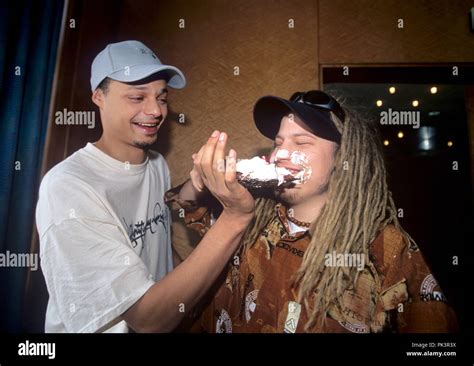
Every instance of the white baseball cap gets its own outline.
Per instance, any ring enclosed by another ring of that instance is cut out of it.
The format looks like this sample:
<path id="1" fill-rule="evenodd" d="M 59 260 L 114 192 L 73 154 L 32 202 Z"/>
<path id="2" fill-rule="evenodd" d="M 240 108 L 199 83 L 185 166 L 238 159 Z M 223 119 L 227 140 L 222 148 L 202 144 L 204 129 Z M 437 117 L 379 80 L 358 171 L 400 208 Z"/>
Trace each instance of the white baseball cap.
<path id="1" fill-rule="evenodd" d="M 134 40 L 130 40 L 121 42 L 108 44 L 95 58 L 91 67 L 91 87 L 93 92 L 106 77 L 123 82 L 132 82 L 141 80 L 159 72 L 163 75 L 167 81 L 167 85 L 176 89 L 181 89 L 187 84 L 183 73 L 176 67 L 162 64 L 158 57 L 146 46 L 141 42 Z"/>

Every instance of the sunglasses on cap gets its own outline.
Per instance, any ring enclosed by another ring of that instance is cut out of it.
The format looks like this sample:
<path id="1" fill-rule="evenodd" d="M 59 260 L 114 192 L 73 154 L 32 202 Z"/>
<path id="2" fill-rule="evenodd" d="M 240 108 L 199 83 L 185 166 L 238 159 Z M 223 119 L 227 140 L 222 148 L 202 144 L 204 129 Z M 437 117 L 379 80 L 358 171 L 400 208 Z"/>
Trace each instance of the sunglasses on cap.
<path id="1" fill-rule="evenodd" d="M 337 101 L 333 98 L 325 93 L 321 91 L 315 90 L 304 92 L 296 92 L 291 96 L 290 101 L 293 102 L 303 103 L 309 106 L 327 110 L 332 112 L 338 117 L 341 122 L 344 122 L 345 118 L 345 112 Z"/>

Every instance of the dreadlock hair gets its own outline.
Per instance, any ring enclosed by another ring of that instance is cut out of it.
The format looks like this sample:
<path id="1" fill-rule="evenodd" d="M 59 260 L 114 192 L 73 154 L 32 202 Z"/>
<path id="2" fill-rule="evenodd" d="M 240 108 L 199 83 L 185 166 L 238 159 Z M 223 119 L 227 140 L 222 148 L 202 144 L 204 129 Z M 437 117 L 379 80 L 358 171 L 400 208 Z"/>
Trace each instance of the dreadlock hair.
<path id="1" fill-rule="evenodd" d="M 298 291 L 298 303 L 303 301 L 308 312 L 308 321 L 305 325 L 305 331 L 309 331 L 315 327 L 324 325 L 327 314 L 332 306 L 341 307 L 342 294 L 354 286 L 360 273 L 355 266 L 349 267 L 338 266 L 330 267 L 325 265 L 325 254 L 334 252 L 364 255 L 367 264 L 369 247 L 379 232 L 389 224 L 394 225 L 400 232 L 408 244 L 415 242 L 401 227 L 397 217 L 395 205 L 387 185 L 385 164 L 378 132 L 374 124 L 362 119 L 360 115 L 345 108 L 346 116 L 345 121 L 341 121 L 331 112 L 331 117 L 341 135 L 341 143 L 335 151 L 335 166 L 329 180 L 327 200 L 318 217 L 310 226 L 311 239 L 300 267 L 294 275 L 294 284 Z M 246 230 L 243 239 L 244 248 L 254 244 L 265 227 L 276 215 L 275 209 L 276 201 L 268 198 L 259 198 L 256 202 L 256 213 L 253 221 Z"/>

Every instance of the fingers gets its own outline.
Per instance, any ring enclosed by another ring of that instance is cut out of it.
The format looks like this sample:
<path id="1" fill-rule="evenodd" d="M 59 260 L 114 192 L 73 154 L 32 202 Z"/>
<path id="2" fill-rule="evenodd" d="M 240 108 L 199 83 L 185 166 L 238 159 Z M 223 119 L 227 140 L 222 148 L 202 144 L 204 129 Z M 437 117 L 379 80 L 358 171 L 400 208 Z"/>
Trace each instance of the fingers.
<path id="1" fill-rule="evenodd" d="M 213 170 L 214 180 L 216 184 L 216 187 L 220 192 L 224 192 L 228 190 L 226 186 L 225 179 L 226 164 L 225 159 L 225 149 L 227 141 L 227 133 L 221 132 L 218 139 L 218 143 L 216 145 L 214 153 L 213 166 Z"/>
<path id="2" fill-rule="evenodd" d="M 200 192 L 206 187 L 222 205 L 223 209 L 229 214 L 235 214 L 239 215 L 252 213 L 255 207 L 255 201 L 249 192 L 242 186 L 238 183 L 236 170 L 237 158 L 237 153 L 232 148 L 225 162 L 225 150 L 228 137 L 226 133 L 221 133 L 215 130 L 204 146 L 202 146 L 198 153 L 193 155 L 194 167 L 190 173 L 191 178 L 194 188 Z"/>
<path id="3" fill-rule="evenodd" d="M 216 130 L 213 133 L 204 146 L 204 147 L 200 161 L 200 165 L 202 172 L 203 177 L 207 180 L 210 185 L 215 186 L 215 178 L 213 173 L 214 155 L 220 132 Z"/>
<path id="4" fill-rule="evenodd" d="M 237 155 L 235 150 L 231 149 L 229 152 L 229 155 L 226 162 L 226 166 L 225 177 L 224 176 L 226 186 L 230 190 L 236 189 L 236 185 L 239 185 L 238 180 L 237 182 L 236 167 Z"/>
<path id="5" fill-rule="evenodd" d="M 193 169 L 203 183 L 206 184 L 207 182 L 201 167 L 201 160 L 205 145 L 203 145 L 200 149 L 197 154 L 193 154 L 193 161 L 194 165 Z"/>
<path id="6" fill-rule="evenodd" d="M 219 195 L 225 195 L 229 193 L 230 188 L 239 189 L 239 187 L 236 176 L 236 151 L 232 149 L 226 163 L 225 151 L 228 138 L 227 134 L 223 132 L 215 131 L 208 140 L 206 144 L 201 148 L 197 154 L 193 154 L 194 167 L 190 174 L 193 185 L 198 191 L 202 191 L 205 186 L 213 192 Z"/>
<path id="7" fill-rule="evenodd" d="M 197 169 L 193 168 L 190 173 L 190 177 L 194 188 L 199 192 L 202 192 L 204 189 L 204 183 L 200 175 L 196 170 Z"/>
<path id="8" fill-rule="evenodd" d="M 197 155 L 197 153 L 193 153 L 192 156 L 193 163 L 193 167 L 191 171 L 189 173 L 193 186 L 197 191 L 202 192 L 203 188 L 203 183 L 200 174 L 197 172 L 195 167 L 194 166 L 194 161 Z"/>

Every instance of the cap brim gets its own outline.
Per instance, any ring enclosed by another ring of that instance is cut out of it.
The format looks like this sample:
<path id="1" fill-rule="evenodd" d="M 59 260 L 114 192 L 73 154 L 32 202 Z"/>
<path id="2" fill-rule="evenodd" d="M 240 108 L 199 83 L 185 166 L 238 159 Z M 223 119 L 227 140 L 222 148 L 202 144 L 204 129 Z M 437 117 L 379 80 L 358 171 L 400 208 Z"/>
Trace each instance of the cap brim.
<path id="1" fill-rule="evenodd" d="M 321 138 L 339 143 L 341 136 L 330 117 L 329 112 L 321 110 L 307 105 L 303 103 L 293 102 L 274 96 L 264 96 L 257 101 L 254 107 L 253 114 L 255 124 L 258 130 L 265 136 L 273 140 L 279 131 L 282 118 L 292 113 L 301 119 L 310 131 Z"/>
<path id="2" fill-rule="evenodd" d="M 161 77 L 165 77 L 169 87 L 176 89 L 184 88 L 186 84 L 186 80 L 183 73 L 177 67 L 166 65 L 158 65 L 153 64 L 149 65 L 142 65 L 132 66 L 126 70 L 121 70 L 107 76 L 114 80 L 124 82 L 135 82 L 147 78 L 153 74 L 160 73 Z"/>

